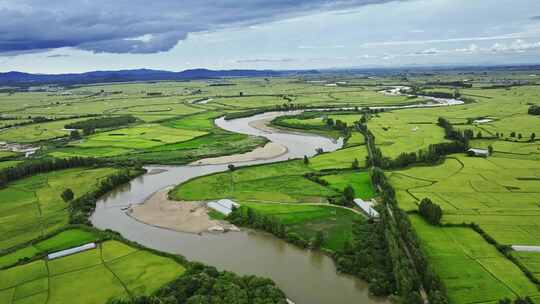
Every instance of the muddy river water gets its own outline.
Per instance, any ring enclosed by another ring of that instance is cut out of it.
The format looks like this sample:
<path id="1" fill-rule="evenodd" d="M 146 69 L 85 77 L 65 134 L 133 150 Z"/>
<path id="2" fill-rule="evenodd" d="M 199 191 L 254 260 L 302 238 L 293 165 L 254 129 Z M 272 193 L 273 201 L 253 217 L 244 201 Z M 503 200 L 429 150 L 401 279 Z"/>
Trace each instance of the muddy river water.
<path id="1" fill-rule="evenodd" d="M 201 235 L 178 232 L 141 223 L 128 216 L 123 209 L 130 205 L 142 203 L 148 197 L 157 191 L 166 187 L 179 184 L 192 178 L 216 172 L 227 170 L 227 165 L 146 166 L 148 172 L 100 199 L 92 218 L 92 222 L 97 228 L 114 230 L 120 233 L 126 238 L 148 247 L 167 252 L 180 254 L 191 260 L 196 260 L 223 270 L 228 270 L 241 274 L 252 274 L 273 279 L 292 301 L 299 304 L 346 303 L 366 304 L 371 303 L 385 303 L 387 300 L 370 297 L 365 283 L 351 276 L 338 274 L 331 258 L 320 253 L 300 249 L 266 233 L 249 230 L 221 234 L 205 233 Z M 288 159 L 314 155 L 317 148 L 321 148 L 325 151 L 333 151 L 339 149 L 343 144 L 341 140 L 336 141 L 323 137 L 314 135 L 290 133 L 274 129 L 265 128 L 263 123 L 281 115 L 294 114 L 294 112 L 271 112 L 244 118 L 226 121 L 222 118 L 215 120 L 216 125 L 226 130 L 239 133 L 262 136 L 287 148 L 287 152 L 271 159 L 262 159 L 239 163 L 234 166 L 274 162 Z"/>

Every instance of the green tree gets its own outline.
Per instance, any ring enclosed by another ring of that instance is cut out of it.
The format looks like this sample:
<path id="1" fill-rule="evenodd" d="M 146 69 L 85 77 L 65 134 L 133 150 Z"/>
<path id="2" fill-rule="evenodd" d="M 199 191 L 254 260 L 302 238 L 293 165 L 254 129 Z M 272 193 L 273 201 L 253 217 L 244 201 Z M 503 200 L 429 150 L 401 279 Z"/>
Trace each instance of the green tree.
<path id="1" fill-rule="evenodd" d="M 307 155 L 304 155 L 303 161 L 305 165 L 308 165 L 309 163 L 309 157 L 308 159 Z"/>
<path id="2" fill-rule="evenodd" d="M 333 127 L 334 125 L 334 120 L 331 118 L 327 118 L 326 121 L 327 126 L 329 127 Z"/>
<path id="3" fill-rule="evenodd" d="M 492 155 L 493 153 L 493 146 L 491 145 L 489 145 L 488 148 L 489 155 Z"/>
<path id="4" fill-rule="evenodd" d="M 420 213 L 430 224 L 435 225 L 439 225 L 442 217 L 442 209 L 438 205 L 434 203 L 428 198 L 424 198 L 421 202 L 419 206 L 419 211 Z"/>
<path id="5" fill-rule="evenodd" d="M 74 197 L 74 194 L 72 190 L 68 188 L 62 192 L 61 197 L 66 203 L 72 201 Z"/>
<path id="6" fill-rule="evenodd" d="M 70 133 L 70 139 L 74 140 L 78 140 L 82 138 L 81 137 L 80 133 L 76 130 L 72 130 Z"/>
<path id="7" fill-rule="evenodd" d="M 359 162 L 357 158 L 355 158 L 352 163 L 352 168 L 354 169 L 358 169 L 360 167 Z"/>
<path id="8" fill-rule="evenodd" d="M 311 243 L 311 247 L 315 249 L 319 249 L 322 245 L 324 241 L 324 236 L 323 232 L 319 230 L 320 231 L 317 231 L 314 238 L 313 239 Z"/>
<path id="9" fill-rule="evenodd" d="M 87 127 L 83 129 L 83 135 L 86 136 L 93 134 L 95 131 L 94 129 L 90 127 Z"/>
<path id="10" fill-rule="evenodd" d="M 344 194 L 343 192 L 345 202 L 350 204 L 351 203 L 352 203 L 355 197 L 355 192 L 353 188 L 349 185 L 344 189 Z"/>

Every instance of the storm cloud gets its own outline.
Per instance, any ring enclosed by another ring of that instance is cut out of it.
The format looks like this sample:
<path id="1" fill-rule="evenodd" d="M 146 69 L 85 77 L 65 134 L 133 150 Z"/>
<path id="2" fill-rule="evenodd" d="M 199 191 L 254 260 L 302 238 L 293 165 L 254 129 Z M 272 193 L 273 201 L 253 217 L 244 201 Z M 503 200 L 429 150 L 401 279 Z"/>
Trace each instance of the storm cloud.
<path id="1" fill-rule="evenodd" d="M 389 2 L 389 0 L 344 0 L 340 1 L 320 0 L 222 0 L 218 1 L 198 0 L 161 0 L 157 1 L 135 0 L 94 0 L 90 1 L 78 0 L 20 0 L 16 1 L 0 0 L 0 53 L 21 52 L 33 50 L 44 50 L 65 47 L 73 47 L 98 53 L 155 53 L 169 50 L 191 33 L 217 30 L 230 27 L 250 25 L 322 11 L 341 10 L 353 8 L 365 5 Z"/>

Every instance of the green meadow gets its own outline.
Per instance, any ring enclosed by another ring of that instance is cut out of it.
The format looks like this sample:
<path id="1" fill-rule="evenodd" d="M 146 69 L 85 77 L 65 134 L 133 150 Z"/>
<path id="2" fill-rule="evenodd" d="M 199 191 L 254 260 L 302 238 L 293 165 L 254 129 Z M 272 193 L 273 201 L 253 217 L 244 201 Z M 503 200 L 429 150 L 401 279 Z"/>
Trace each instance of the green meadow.
<path id="1" fill-rule="evenodd" d="M 169 195 L 175 200 L 209 200 L 227 198 L 243 201 L 305 203 L 326 203 L 328 196 L 336 195 L 337 192 L 312 181 L 303 176 L 305 173 L 315 172 L 299 160 L 265 165 L 251 166 L 221 173 L 213 174 L 190 180 L 174 188 Z"/>
<path id="2" fill-rule="evenodd" d="M 114 130 L 100 133 L 91 136 L 83 140 L 75 146 L 86 148 L 106 147 L 119 148 L 126 148 L 141 149 L 154 147 L 160 145 L 186 141 L 208 133 L 203 132 L 166 127 L 158 124 L 144 124 L 139 126 Z"/>
<path id="3" fill-rule="evenodd" d="M 376 193 L 373 187 L 369 173 L 364 171 L 362 172 L 355 171 L 351 172 L 344 172 L 335 174 L 325 175 L 321 177 L 324 180 L 329 183 L 329 187 L 337 191 L 343 191 L 347 186 L 351 186 L 354 190 L 357 197 L 364 199 L 369 199 L 375 197 Z"/>
<path id="4" fill-rule="evenodd" d="M 363 216 L 347 209 L 334 206 L 310 205 L 289 204 L 275 203 L 241 202 L 241 206 L 247 206 L 262 214 L 274 217 L 284 224 L 288 231 L 296 233 L 306 240 L 313 239 L 318 231 L 322 231 L 324 235 L 323 248 L 333 251 L 339 251 L 343 250 L 345 243 L 351 239 L 353 221 L 363 220 Z"/>
<path id="5" fill-rule="evenodd" d="M 28 143 L 52 139 L 67 136 L 69 135 L 69 131 L 63 129 L 65 125 L 74 122 L 83 120 L 85 119 L 69 119 L 65 120 L 61 120 L 57 121 L 26 125 L 12 128 L 0 131 L 0 141 L 24 143 Z"/>
<path id="6" fill-rule="evenodd" d="M 338 169 L 351 169 L 354 161 L 357 160 L 359 164 L 359 166 L 364 167 L 367 154 L 367 147 L 363 145 L 353 147 L 339 150 L 329 153 L 325 153 L 312 157 L 309 162 L 309 167 L 315 170 Z"/>

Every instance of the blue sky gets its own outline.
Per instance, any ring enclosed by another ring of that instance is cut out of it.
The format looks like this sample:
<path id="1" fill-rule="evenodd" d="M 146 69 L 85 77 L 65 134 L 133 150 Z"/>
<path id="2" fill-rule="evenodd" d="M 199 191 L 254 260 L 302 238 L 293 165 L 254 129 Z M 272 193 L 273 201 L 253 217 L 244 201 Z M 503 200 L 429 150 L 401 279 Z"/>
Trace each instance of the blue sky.
<path id="1" fill-rule="evenodd" d="M 58 73 L 141 68 L 165 69 L 174 71 L 202 67 L 216 69 L 242 68 L 273 69 L 335 68 L 346 67 L 384 67 L 418 65 L 540 63 L 540 0 L 408 0 L 396 1 L 374 0 L 265 0 L 156 0 L 151 2 L 143 0 L 0 0 L 0 71 L 16 70 L 39 73 Z"/>

